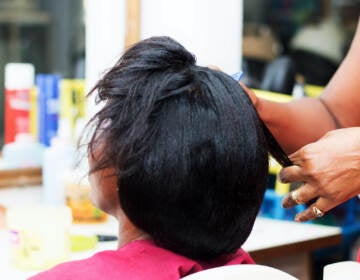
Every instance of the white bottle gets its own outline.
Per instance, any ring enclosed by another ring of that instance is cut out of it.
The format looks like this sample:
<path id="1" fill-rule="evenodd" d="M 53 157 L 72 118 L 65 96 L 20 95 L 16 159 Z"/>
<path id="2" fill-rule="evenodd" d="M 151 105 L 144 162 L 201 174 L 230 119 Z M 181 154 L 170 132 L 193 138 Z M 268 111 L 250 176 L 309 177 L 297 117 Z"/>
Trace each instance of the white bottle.
<path id="1" fill-rule="evenodd" d="M 3 161 L 5 168 L 13 169 L 14 168 L 20 168 L 41 167 L 43 163 L 43 155 L 45 147 L 41 144 L 35 141 L 32 135 L 26 133 L 22 133 L 15 136 L 15 142 L 10 143 L 3 146 Z"/>
<path id="2" fill-rule="evenodd" d="M 295 80 L 296 81 L 292 91 L 292 95 L 294 99 L 299 99 L 305 97 L 305 78 L 301 75 L 296 75 Z"/>
<path id="3" fill-rule="evenodd" d="M 65 205 L 65 196 L 64 179 L 65 175 L 68 171 L 74 167 L 75 161 L 75 148 L 69 140 L 60 137 L 56 137 L 51 140 L 51 146 L 45 150 L 44 154 L 43 177 L 43 203 L 50 205 Z"/>

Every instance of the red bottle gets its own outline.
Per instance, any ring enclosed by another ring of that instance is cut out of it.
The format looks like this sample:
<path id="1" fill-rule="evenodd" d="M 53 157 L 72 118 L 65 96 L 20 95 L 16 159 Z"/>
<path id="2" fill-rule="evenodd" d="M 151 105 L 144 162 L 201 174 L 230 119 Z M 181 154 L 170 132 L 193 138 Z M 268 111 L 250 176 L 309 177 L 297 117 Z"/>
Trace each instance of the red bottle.
<path id="1" fill-rule="evenodd" d="M 10 63 L 5 66 L 5 117 L 4 115 L 5 123 L 5 144 L 14 142 L 16 135 L 20 133 L 30 133 L 30 91 L 34 84 L 34 65 L 27 63 Z"/>

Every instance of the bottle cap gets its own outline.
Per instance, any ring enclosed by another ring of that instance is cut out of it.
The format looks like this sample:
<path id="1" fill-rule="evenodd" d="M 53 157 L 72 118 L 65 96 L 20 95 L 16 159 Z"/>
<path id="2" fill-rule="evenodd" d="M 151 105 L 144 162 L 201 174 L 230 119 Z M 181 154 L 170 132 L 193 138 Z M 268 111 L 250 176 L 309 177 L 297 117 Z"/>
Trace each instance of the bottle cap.
<path id="1" fill-rule="evenodd" d="M 35 70 L 33 65 L 29 63 L 8 63 L 5 67 L 5 88 L 8 89 L 29 89 L 33 87 L 34 83 Z"/>
<path id="2" fill-rule="evenodd" d="M 20 133 L 16 134 L 15 138 L 15 142 L 20 143 L 35 143 L 35 139 L 34 138 L 31 134 L 27 133 Z"/>

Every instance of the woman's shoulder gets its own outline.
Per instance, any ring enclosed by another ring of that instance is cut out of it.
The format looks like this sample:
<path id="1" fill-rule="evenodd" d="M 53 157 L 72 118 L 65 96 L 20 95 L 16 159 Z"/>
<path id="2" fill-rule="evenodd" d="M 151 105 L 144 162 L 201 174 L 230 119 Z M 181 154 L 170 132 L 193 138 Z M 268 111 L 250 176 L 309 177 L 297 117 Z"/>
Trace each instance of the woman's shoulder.
<path id="1" fill-rule="evenodd" d="M 85 279 L 89 280 L 94 279 L 132 279 L 136 280 L 145 279 L 149 280 L 156 279 L 180 279 L 180 271 L 188 272 L 193 270 L 198 271 L 202 269 L 196 262 L 159 247 L 147 240 L 138 240 L 130 243 L 116 250 L 109 250 L 100 252 L 87 259 L 72 261 L 60 264 L 49 270 L 40 273 L 29 279 L 32 280 L 57 280 L 76 279 L 78 280 Z"/>
<path id="2" fill-rule="evenodd" d="M 67 262 L 59 265 L 51 269 L 35 275 L 31 280 L 40 280 L 44 279 L 48 280 L 85 279 L 89 280 L 94 279 L 125 279 L 144 280 L 178 279 L 190 274 L 210 267 L 209 265 L 205 265 L 155 245 L 151 240 L 137 240 L 129 243 L 117 250 L 109 250 L 100 252 L 87 259 Z M 253 263 L 249 255 L 240 249 L 237 253 L 223 261 L 212 264 L 211 267 L 221 265 L 245 263 Z"/>

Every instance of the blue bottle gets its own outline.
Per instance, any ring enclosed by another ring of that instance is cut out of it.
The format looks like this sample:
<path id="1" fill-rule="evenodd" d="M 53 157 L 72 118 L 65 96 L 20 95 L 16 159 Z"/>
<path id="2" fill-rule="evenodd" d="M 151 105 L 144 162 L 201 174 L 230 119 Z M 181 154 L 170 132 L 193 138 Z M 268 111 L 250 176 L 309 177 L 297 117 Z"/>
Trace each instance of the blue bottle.
<path id="1" fill-rule="evenodd" d="M 38 91 L 38 132 L 39 142 L 49 147 L 51 139 L 57 135 L 58 128 L 59 114 L 59 86 L 60 76 L 53 74 L 36 74 L 36 84 Z"/>

